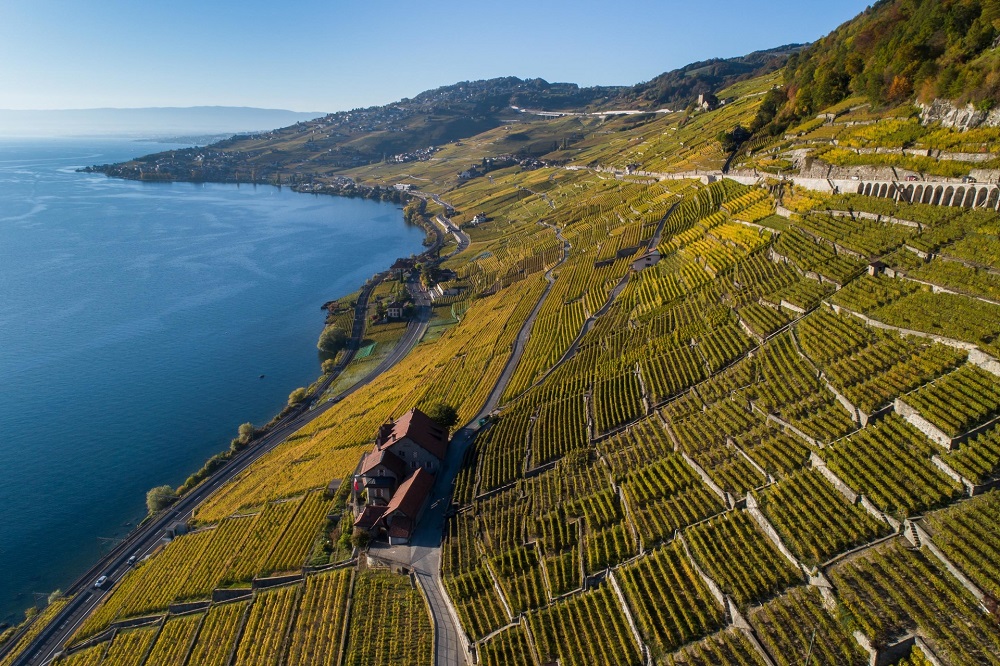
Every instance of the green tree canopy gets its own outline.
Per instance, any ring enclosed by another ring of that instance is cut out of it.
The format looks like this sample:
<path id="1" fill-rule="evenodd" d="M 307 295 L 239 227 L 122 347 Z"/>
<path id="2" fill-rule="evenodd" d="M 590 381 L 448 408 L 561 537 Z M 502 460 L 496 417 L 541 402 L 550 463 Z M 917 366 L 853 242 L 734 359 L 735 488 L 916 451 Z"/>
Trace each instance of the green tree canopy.
<path id="1" fill-rule="evenodd" d="M 439 402 L 433 404 L 426 413 L 433 420 L 445 429 L 449 430 L 458 423 L 458 414 L 456 409 L 448 404 Z"/>
<path id="2" fill-rule="evenodd" d="M 318 349 L 327 353 L 334 354 L 343 348 L 347 339 L 346 331 L 338 325 L 333 325 L 325 327 L 319 338 L 317 345 Z"/>
<path id="3" fill-rule="evenodd" d="M 296 405 L 300 403 L 305 399 L 306 395 L 306 389 L 301 387 L 292 391 L 289 395 L 288 401 L 288 405 L 291 406 Z"/>
<path id="4" fill-rule="evenodd" d="M 249 422 L 240 425 L 238 431 L 239 437 L 242 443 L 248 443 L 253 438 L 255 431 L 253 424 Z"/>
<path id="5" fill-rule="evenodd" d="M 170 505 L 177 500 L 178 496 L 174 489 L 168 485 L 161 485 L 148 490 L 146 498 L 147 508 L 150 514 L 154 514 Z"/>

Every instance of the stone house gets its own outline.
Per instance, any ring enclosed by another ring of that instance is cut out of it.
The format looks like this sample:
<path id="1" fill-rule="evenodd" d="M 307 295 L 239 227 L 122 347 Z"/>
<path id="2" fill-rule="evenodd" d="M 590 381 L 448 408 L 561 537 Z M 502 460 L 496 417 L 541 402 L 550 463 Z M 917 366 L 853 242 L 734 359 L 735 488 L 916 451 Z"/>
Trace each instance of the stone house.
<path id="1" fill-rule="evenodd" d="M 404 316 L 404 309 L 405 307 L 403 303 L 398 301 L 391 301 L 386 307 L 386 316 L 390 319 L 402 319 Z"/>
<path id="2" fill-rule="evenodd" d="M 364 503 L 358 506 L 354 526 L 377 536 L 384 536 L 394 545 L 408 542 L 434 484 L 435 476 L 447 454 L 448 432 L 422 412 L 413 408 L 397 421 L 390 421 L 380 427 L 376 435 L 374 449 L 363 458 L 354 479 L 354 494 L 356 502 L 364 492 Z"/>

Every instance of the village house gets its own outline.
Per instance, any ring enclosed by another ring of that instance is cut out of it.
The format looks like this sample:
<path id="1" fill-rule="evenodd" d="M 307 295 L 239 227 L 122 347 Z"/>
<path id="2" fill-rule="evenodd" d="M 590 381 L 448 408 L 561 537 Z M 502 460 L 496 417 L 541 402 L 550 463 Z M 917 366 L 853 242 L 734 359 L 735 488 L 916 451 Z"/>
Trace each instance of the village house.
<path id="1" fill-rule="evenodd" d="M 407 543 L 410 538 L 434 484 L 435 474 L 439 471 L 448 448 L 448 432 L 424 413 L 412 408 L 397 421 L 390 421 L 380 427 L 376 435 L 374 449 L 363 458 L 354 479 L 353 489 L 357 510 L 354 526 L 377 536 L 384 536 L 393 545 Z"/>
<path id="2" fill-rule="evenodd" d="M 461 287 L 440 282 L 430 289 L 430 294 L 431 300 L 434 301 L 449 296 L 455 296 L 460 294 L 462 290 Z"/>
<path id="3" fill-rule="evenodd" d="M 398 279 L 402 277 L 405 273 L 411 271 L 415 264 L 414 259 L 402 258 L 398 258 L 392 265 L 389 270 L 392 276 Z"/>
<path id="4" fill-rule="evenodd" d="M 402 319 L 404 316 L 404 311 L 405 305 L 399 301 L 391 301 L 386 307 L 386 316 L 390 319 Z"/>

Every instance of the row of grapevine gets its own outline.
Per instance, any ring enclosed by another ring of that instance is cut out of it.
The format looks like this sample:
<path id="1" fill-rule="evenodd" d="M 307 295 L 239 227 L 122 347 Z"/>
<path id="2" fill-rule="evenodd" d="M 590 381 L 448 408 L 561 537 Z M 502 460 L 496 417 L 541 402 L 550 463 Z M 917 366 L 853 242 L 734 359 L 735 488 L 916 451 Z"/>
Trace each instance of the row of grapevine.
<path id="1" fill-rule="evenodd" d="M 141 663 L 143 658 L 156 638 L 158 629 L 154 627 L 149 627 L 122 631 L 118 632 L 108 647 L 104 658 L 100 663 L 104 666 L 131 666 Z"/>
<path id="2" fill-rule="evenodd" d="M 696 350 L 688 346 L 682 346 L 661 355 L 645 358 L 640 361 L 641 372 L 652 402 L 659 403 L 694 385 L 706 377 L 706 370 L 702 361 Z"/>
<path id="3" fill-rule="evenodd" d="M 675 543 L 618 570 L 617 575 L 620 579 L 623 592 L 645 642 L 651 647 L 654 657 L 662 657 L 686 643 L 699 638 L 721 627 L 726 619 L 724 609 L 713 596 L 684 553 Z"/>
<path id="4" fill-rule="evenodd" d="M 597 446 L 604 460 L 608 463 L 615 478 L 620 480 L 640 466 L 657 460 L 673 450 L 673 445 L 659 421 L 658 416 L 654 415 L 638 422 L 629 428 L 601 441 Z"/>
<path id="5" fill-rule="evenodd" d="M 800 320 L 796 327 L 799 341 L 805 354 L 814 362 L 823 367 L 835 360 L 851 354 L 872 343 L 876 337 L 874 331 L 863 324 L 859 319 L 837 314 L 827 307 L 822 307 Z"/>
<path id="6" fill-rule="evenodd" d="M 512 613 L 516 615 L 522 612 L 539 607 L 547 602 L 548 598 L 541 574 L 539 557 L 535 548 L 521 547 L 506 552 L 491 559 L 492 568 L 503 590 Z"/>
<path id="7" fill-rule="evenodd" d="M 444 584 L 451 600 L 454 604 L 464 629 L 474 640 L 481 638 L 507 624 L 508 618 L 495 589 L 493 578 L 483 566 L 463 574 L 444 577 Z"/>
<path id="8" fill-rule="evenodd" d="M 587 443 L 587 422 L 583 396 L 566 397 L 566 399 L 544 404 L 540 408 L 532 430 L 531 451 L 533 468 L 562 456 L 572 450 L 585 447 Z"/>
<path id="9" fill-rule="evenodd" d="M 527 409 L 515 408 L 501 415 L 475 442 L 479 477 L 478 492 L 485 492 L 514 481 L 523 473 L 527 442 L 527 433 L 531 414 Z"/>
<path id="10" fill-rule="evenodd" d="M 237 637 L 237 632 L 241 619 L 247 613 L 248 602 L 235 602 L 218 605 L 213 605 L 206 614 L 199 631 L 197 640 L 188 663 L 203 666 L 226 666 Z"/>
<path id="11" fill-rule="evenodd" d="M 967 354 L 952 347 L 918 341 L 912 338 L 903 338 L 893 333 L 884 335 L 880 340 L 852 355 L 836 360 L 824 368 L 824 372 L 831 383 L 856 406 L 864 413 L 870 414 L 892 402 L 894 398 L 910 391 L 957 367 L 965 360 Z"/>
<path id="12" fill-rule="evenodd" d="M 969 441 L 964 442 L 956 449 L 943 456 L 948 465 L 964 478 L 969 480 L 973 483 L 982 484 L 996 478 L 1000 470 L 1000 429 L 993 428 Z"/>
<path id="13" fill-rule="evenodd" d="M 146 661 L 151 666 L 184 666 L 192 642 L 203 618 L 203 614 L 186 616 L 172 617 L 165 622 Z"/>
<path id="14" fill-rule="evenodd" d="M 345 629 L 347 604 L 354 572 L 349 569 L 339 569 L 331 572 L 308 577 L 305 583 L 297 615 L 290 639 L 286 663 L 290 666 L 336 666 L 342 637 Z"/>
<path id="15" fill-rule="evenodd" d="M 884 512 L 906 516 L 937 506 L 960 495 L 962 488 L 931 463 L 930 458 L 934 451 L 933 446 L 925 437 L 896 415 L 890 416 L 860 431 L 846 440 L 824 450 L 822 454 L 831 470 L 853 489 L 862 493 Z"/>
<path id="16" fill-rule="evenodd" d="M 775 659 L 778 666 L 822 666 L 826 664 L 835 664 L 845 666 L 864 666 L 869 663 L 868 654 L 862 651 L 857 643 L 840 622 L 825 608 L 818 588 L 814 586 L 797 587 L 778 598 L 751 612 L 750 621 L 765 648 Z"/>
<path id="17" fill-rule="evenodd" d="M 278 663 L 282 656 L 286 635 L 285 628 L 293 621 L 298 603 L 301 586 L 288 586 L 265 591 L 256 594 L 236 653 L 235 666 L 261 666 Z"/>
<path id="18" fill-rule="evenodd" d="M 506 629 L 487 641 L 479 645 L 477 652 L 481 666 L 507 666 L 511 665 L 532 666 L 535 662 L 528 643 L 524 626 L 519 625 Z"/>
<path id="19" fill-rule="evenodd" d="M 803 580 L 802 573 L 792 566 L 758 529 L 752 519 L 744 511 L 733 511 L 687 530 L 684 534 L 690 545 L 691 553 L 710 577 L 742 607 L 761 601 Z"/>
<path id="20" fill-rule="evenodd" d="M 393 664 L 427 664 L 431 662 L 432 654 L 433 631 L 425 603 L 419 591 L 413 587 L 407 577 L 376 570 L 358 572 L 352 603 L 352 611 L 349 618 L 347 651 L 343 662 L 344 666 L 387 666 Z"/>
<path id="21" fill-rule="evenodd" d="M 641 397 L 641 387 L 637 376 L 631 372 L 608 379 L 595 381 L 592 392 L 592 399 L 595 427 L 596 433 L 604 433 L 628 422 L 636 419 L 643 414 L 643 407 Z"/>
<path id="22" fill-rule="evenodd" d="M 904 401 L 919 411 L 924 417 L 951 437 L 955 437 L 979 425 L 1000 413 L 1000 387 L 995 376 L 971 364 L 966 365 L 905 396 Z"/>
<path id="23" fill-rule="evenodd" d="M 809 449 L 800 438 L 789 434 L 768 423 L 763 423 L 748 431 L 734 435 L 736 445 L 773 478 L 781 477 L 803 467 L 809 458 Z"/>
<path id="24" fill-rule="evenodd" d="M 995 599 L 1000 599 L 1000 533 L 996 528 L 1000 523 L 1000 494 L 993 492 L 929 515 L 927 519 L 935 543 L 946 555 L 950 561 L 961 569 L 983 591 Z"/>
<path id="25" fill-rule="evenodd" d="M 911 550 L 903 546 L 900 539 L 866 552 L 835 566 L 829 573 L 841 604 L 867 639 L 877 645 L 915 629 L 933 641 L 937 655 L 951 664 L 1000 664 L 1000 635 L 992 618 L 982 613 L 976 601 L 944 570 L 922 551 Z"/>
<path id="26" fill-rule="evenodd" d="M 770 487 L 757 499 L 760 508 L 781 536 L 783 542 L 802 563 L 815 566 L 834 555 L 888 533 L 890 526 L 875 519 L 861 507 L 850 504 L 817 470 L 802 470 L 789 476 Z"/>
<path id="27" fill-rule="evenodd" d="M 663 663 L 667 666 L 717 666 L 723 664 L 730 666 L 764 666 L 768 664 L 750 641 L 745 632 L 734 628 L 730 628 L 688 646 L 668 657 Z"/>
<path id="28" fill-rule="evenodd" d="M 848 217 L 818 214 L 810 214 L 797 221 L 802 228 L 827 240 L 867 257 L 877 257 L 898 248 L 913 235 L 913 229 L 909 227 L 879 222 L 865 218 L 852 219 Z"/>
<path id="29" fill-rule="evenodd" d="M 638 645 L 625 621 L 620 606 L 606 583 L 595 590 L 571 597 L 527 616 L 530 630 L 540 657 L 543 663 L 550 663 L 556 659 L 565 666 L 589 666 L 596 664 L 611 666 L 638 666 L 642 663 Z"/>
<path id="30" fill-rule="evenodd" d="M 115 620 L 163 610 L 175 600 L 207 598 L 215 587 L 249 582 L 253 577 L 273 572 L 299 569 L 303 566 L 331 503 L 318 490 L 300 498 L 267 504 L 256 514 L 228 518 L 215 527 L 178 537 L 153 558 L 135 567 L 115 588 L 99 609 L 91 615 L 75 637 L 82 638 L 96 633 Z"/>
<path id="31" fill-rule="evenodd" d="M 759 337 L 767 337 L 790 322 L 790 317 L 782 310 L 764 306 L 756 302 L 751 302 L 737 310 L 741 321 L 745 324 Z"/>

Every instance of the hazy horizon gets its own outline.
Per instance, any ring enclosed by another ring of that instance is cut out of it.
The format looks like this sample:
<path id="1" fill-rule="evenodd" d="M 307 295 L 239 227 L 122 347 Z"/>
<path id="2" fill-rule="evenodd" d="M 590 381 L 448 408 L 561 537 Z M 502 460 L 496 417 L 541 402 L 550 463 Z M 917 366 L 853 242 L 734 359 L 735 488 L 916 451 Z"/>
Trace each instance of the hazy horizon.
<path id="1" fill-rule="evenodd" d="M 324 112 L 297 112 L 281 109 L 267 109 L 251 107 L 211 106 L 111 108 L 32 110 L 0 109 L 0 137 L 10 138 L 31 137 L 35 138 L 84 136 L 158 137 L 182 135 L 214 135 L 266 131 L 322 116 Z"/>

